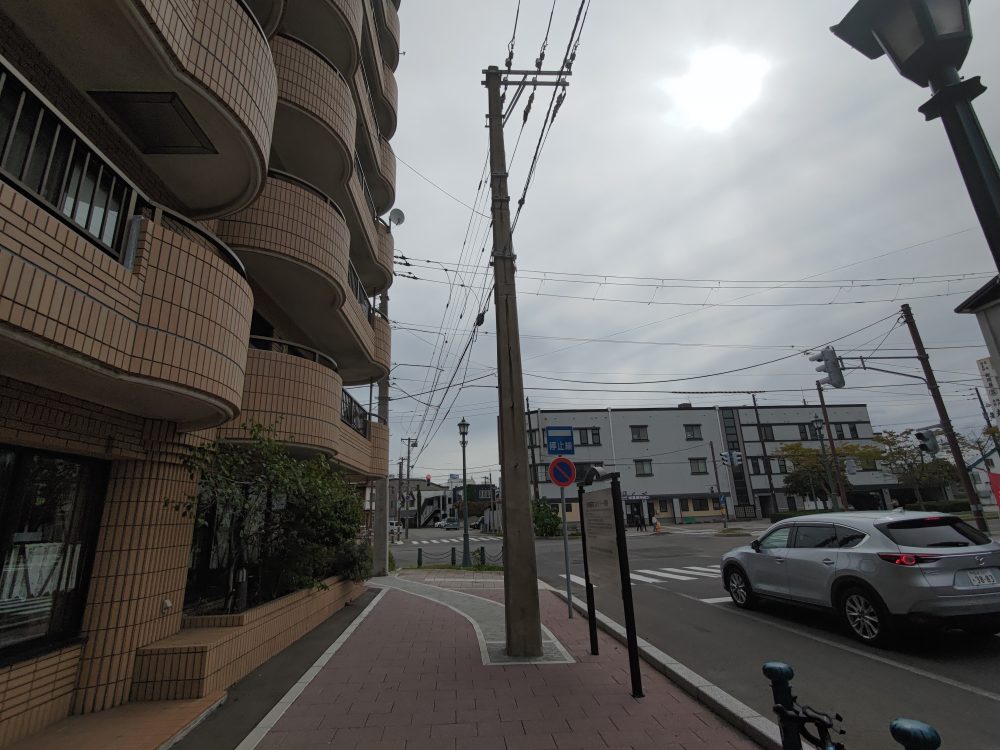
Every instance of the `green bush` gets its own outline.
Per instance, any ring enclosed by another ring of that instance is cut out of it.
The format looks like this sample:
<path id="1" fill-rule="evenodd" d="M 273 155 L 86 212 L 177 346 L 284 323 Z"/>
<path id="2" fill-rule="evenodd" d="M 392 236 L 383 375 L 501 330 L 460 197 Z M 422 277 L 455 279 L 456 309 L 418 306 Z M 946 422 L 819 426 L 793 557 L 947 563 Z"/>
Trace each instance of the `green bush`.
<path id="1" fill-rule="evenodd" d="M 532 511 L 534 530 L 536 537 L 550 537 L 558 535 L 561 530 L 561 520 L 559 514 L 551 504 L 544 500 L 539 500 L 532 503 Z"/>
<path id="2" fill-rule="evenodd" d="M 397 564 L 395 560 L 394 556 L 391 550 L 388 550 L 388 570 L 391 572 L 397 570 Z"/>

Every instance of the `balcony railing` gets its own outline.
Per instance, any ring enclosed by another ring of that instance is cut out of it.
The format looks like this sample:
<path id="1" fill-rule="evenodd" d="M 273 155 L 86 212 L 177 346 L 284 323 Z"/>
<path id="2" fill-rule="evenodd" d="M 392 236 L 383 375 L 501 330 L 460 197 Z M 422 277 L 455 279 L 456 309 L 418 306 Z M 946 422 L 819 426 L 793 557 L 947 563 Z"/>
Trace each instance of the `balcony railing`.
<path id="1" fill-rule="evenodd" d="M 348 272 L 348 282 L 354 297 L 361 306 L 370 325 L 374 326 L 375 309 L 371 302 L 356 270 L 353 264 L 350 262 Z"/>
<path id="2" fill-rule="evenodd" d="M 280 339 L 255 335 L 249 337 L 249 346 L 254 349 L 281 353 L 319 363 L 334 371 L 338 371 L 338 365 L 331 357 L 310 347 Z"/>
<path id="3" fill-rule="evenodd" d="M 62 215 L 74 228 L 97 246 L 120 262 L 127 262 L 128 219 L 150 205 L 149 201 L 80 134 L 36 93 L 11 69 L 0 63 L 0 174 L 28 197 L 51 211 Z"/>
<path id="4" fill-rule="evenodd" d="M 364 173 L 364 170 L 359 157 L 355 153 L 355 161 L 356 171 L 369 208 L 371 213 L 372 221 L 377 220 L 378 214 L 370 188 Z"/>
<path id="5" fill-rule="evenodd" d="M 352 397 L 346 391 L 342 391 L 342 398 L 341 420 L 359 434 L 366 438 L 369 438 L 369 413 Z"/>

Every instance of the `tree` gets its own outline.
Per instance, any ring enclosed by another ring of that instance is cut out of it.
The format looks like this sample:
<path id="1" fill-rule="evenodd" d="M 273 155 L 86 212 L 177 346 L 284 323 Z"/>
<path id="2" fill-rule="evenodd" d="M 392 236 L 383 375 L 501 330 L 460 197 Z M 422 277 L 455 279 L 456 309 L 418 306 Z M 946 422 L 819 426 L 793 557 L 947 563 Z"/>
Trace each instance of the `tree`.
<path id="1" fill-rule="evenodd" d="M 561 522 L 560 515 L 550 502 L 544 499 L 540 499 L 532 502 L 532 512 L 535 536 L 540 537 L 549 537 L 556 536 L 561 531 Z"/>
<path id="2" fill-rule="evenodd" d="M 825 505 L 839 493 L 837 474 L 846 489 L 852 485 L 845 469 L 845 461 L 850 458 L 859 463 L 861 467 L 874 468 L 876 462 L 880 459 L 882 452 L 880 447 L 862 444 L 847 444 L 838 446 L 838 458 L 837 467 L 833 466 L 829 456 L 824 456 L 822 451 L 804 446 L 800 443 L 790 443 L 782 446 L 773 453 L 775 457 L 782 458 L 791 463 L 791 468 L 784 476 L 784 487 L 787 492 L 794 495 L 822 499 Z"/>
<path id="3" fill-rule="evenodd" d="M 944 487 L 957 479 L 956 466 L 941 458 L 933 458 L 928 460 L 913 437 L 914 429 L 908 429 L 897 432 L 886 430 L 874 438 L 881 448 L 880 461 L 886 470 L 894 475 L 900 484 L 913 489 L 919 504 L 923 506 L 922 489 Z"/>

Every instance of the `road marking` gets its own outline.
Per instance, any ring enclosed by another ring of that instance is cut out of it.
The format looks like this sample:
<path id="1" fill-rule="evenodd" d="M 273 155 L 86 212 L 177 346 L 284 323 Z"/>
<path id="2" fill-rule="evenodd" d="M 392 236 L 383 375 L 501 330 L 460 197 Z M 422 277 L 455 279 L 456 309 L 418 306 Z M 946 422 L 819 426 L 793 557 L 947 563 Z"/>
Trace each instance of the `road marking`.
<path id="1" fill-rule="evenodd" d="M 685 566 L 685 570 L 696 571 L 703 571 L 711 573 L 715 575 L 720 575 L 720 566 L 716 565 L 714 566 Z"/>
<path id="2" fill-rule="evenodd" d="M 1000 703 L 1000 694 L 979 688 L 975 686 L 933 673 L 923 669 L 898 662 L 861 649 L 839 643 L 830 639 L 808 633 L 790 626 L 734 608 L 719 609 L 752 620 L 770 627 L 776 628 L 856 655 L 877 662 L 974 694 L 992 701 Z M 678 594 L 687 598 L 697 600 L 698 598 L 684 594 Z"/>
<path id="3" fill-rule="evenodd" d="M 581 577 L 571 573 L 570 577 L 570 581 L 575 584 L 585 587 L 586 583 L 585 579 Z M 560 574 L 559 577 L 565 579 L 567 575 L 563 574 Z"/>
<path id="4" fill-rule="evenodd" d="M 715 604 L 726 603 L 731 601 L 731 596 L 723 596 L 725 597 L 704 598 L 699 600 L 699 601 L 710 604 Z"/>
<path id="5" fill-rule="evenodd" d="M 422 544 L 426 544 L 430 543 L 429 540 L 423 540 L 419 542 Z"/>
<path id="6" fill-rule="evenodd" d="M 666 568 L 661 568 L 661 570 L 677 574 L 690 576 L 717 577 L 721 574 L 717 572 L 711 573 L 694 570 L 664 567 Z"/>
<path id="7" fill-rule="evenodd" d="M 661 583 L 662 581 L 633 573 L 631 573 L 630 577 L 634 582 L 636 581 L 646 583 Z"/>
<path id="8" fill-rule="evenodd" d="M 697 580 L 695 576 L 680 575 L 656 571 L 654 570 L 643 569 L 638 572 L 645 574 L 661 577 L 667 579 L 686 581 Z"/>

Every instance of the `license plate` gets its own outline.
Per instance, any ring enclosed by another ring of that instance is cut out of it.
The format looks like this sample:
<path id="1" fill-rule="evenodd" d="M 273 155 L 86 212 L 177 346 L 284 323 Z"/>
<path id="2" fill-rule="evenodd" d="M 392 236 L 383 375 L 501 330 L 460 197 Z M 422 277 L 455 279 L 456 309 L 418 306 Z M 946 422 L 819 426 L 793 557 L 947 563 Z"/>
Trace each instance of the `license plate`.
<path id="1" fill-rule="evenodd" d="M 994 569 L 984 569 L 982 570 L 974 570 L 968 571 L 970 581 L 973 586 L 986 586 L 997 585 L 1000 581 L 998 577 L 998 572 Z"/>

